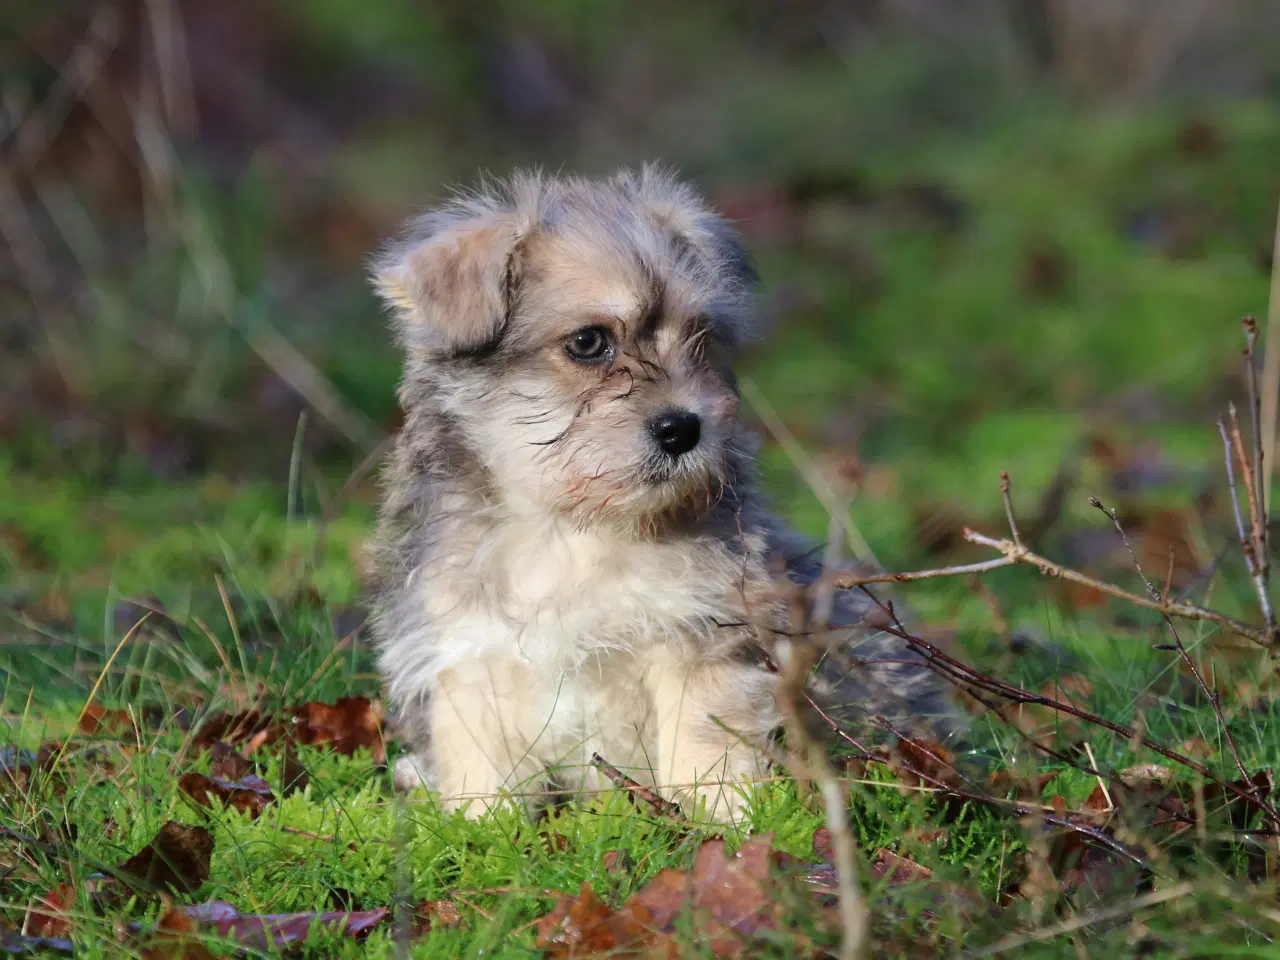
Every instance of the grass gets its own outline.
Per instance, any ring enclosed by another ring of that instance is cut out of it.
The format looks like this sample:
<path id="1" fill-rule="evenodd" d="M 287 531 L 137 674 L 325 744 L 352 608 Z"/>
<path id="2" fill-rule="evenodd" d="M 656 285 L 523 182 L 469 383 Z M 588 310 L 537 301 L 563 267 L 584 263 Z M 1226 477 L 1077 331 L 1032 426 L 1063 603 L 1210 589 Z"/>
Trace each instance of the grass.
<path id="1" fill-rule="evenodd" d="M 210 769 L 184 729 L 144 719 L 144 706 L 191 710 L 194 730 L 212 712 L 378 694 L 367 638 L 348 629 L 360 592 L 361 547 L 373 514 L 373 491 L 362 487 L 327 524 L 319 519 L 347 477 L 348 464 L 307 452 L 287 515 L 294 415 L 273 432 L 257 433 L 256 365 L 231 324 L 212 329 L 190 286 L 188 252 L 165 249 L 162 263 L 141 263 L 139 286 L 160 305 L 178 299 L 184 352 L 139 358 L 122 278 L 100 285 L 91 345 L 95 380 L 77 386 L 115 420 L 171 413 L 177 436 L 228 420 L 246 431 L 221 437 L 210 466 L 157 479 L 146 457 L 60 448 L 43 427 L 8 439 L 0 457 L 1 742 L 31 750 L 54 739 L 67 745 L 56 775 L 13 784 L 19 754 L 8 750 L 0 777 L 0 825 L 40 844 L 4 837 L 0 852 L 0 922 L 21 928 L 28 908 L 64 881 L 75 885 L 72 935 L 81 956 L 114 956 L 117 920 L 154 924 L 163 906 L 149 897 L 101 908 L 88 877 L 137 853 L 167 819 L 209 826 L 215 843 L 209 878 L 193 900 L 226 899 L 245 912 L 281 912 L 454 899 L 464 921 L 414 942 L 413 956 L 529 956 L 536 919 L 585 882 L 615 907 L 668 866 L 687 869 L 710 829 L 671 822 L 613 792 L 573 805 L 537 825 L 512 812 L 476 822 L 444 814 L 428 799 L 397 800 L 367 751 L 348 757 L 323 747 L 299 747 L 311 783 L 257 817 L 196 808 L 177 785 L 179 774 Z M 1184 519 L 1202 559 L 1216 554 L 1224 528 L 1198 519 L 1191 505 L 1203 487 L 1224 491 L 1211 413 L 1241 391 L 1235 321 L 1266 304 L 1266 273 L 1259 254 L 1271 236 L 1280 132 L 1270 111 L 1248 106 L 1212 114 L 1210 151 L 1188 150 L 1186 113 L 1080 117 L 1049 108 L 978 139 L 928 141 L 908 153 L 900 130 L 883 150 L 833 135 L 817 166 L 856 171 L 872 198 L 838 194 L 801 210 L 803 243 L 756 238 L 767 296 L 800 295 L 745 365 L 804 446 L 819 456 L 856 444 L 867 471 L 851 514 L 884 565 L 902 570 L 943 561 L 920 533 L 939 516 L 1002 532 L 998 474 L 1011 472 L 1019 516 L 1032 516 L 1062 463 L 1072 463 L 1078 479 L 1043 550 L 1135 585 L 1128 563 L 1075 542 L 1106 528 L 1084 500 L 1092 492 L 1140 517 L 1168 508 Z M 1018 820 L 971 807 L 958 811 L 875 764 L 851 777 L 851 818 L 864 863 L 887 849 L 935 871 L 924 885 L 864 875 L 879 954 L 933 956 L 988 949 L 1010 937 L 1047 937 L 1017 947 L 1024 956 L 1074 955 L 1069 939 L 1048 937 L 1056 925 L 1131 901 L 1135 889 L 1091 890 L 1120 874 L 1095 865 L 1069 899 L 1036 906 L 1037 833 Z M 1166 650 L 1155 617 L 1083 603 L 1024 568 L 989 576 L 1004 635 L 988 602 L 961 580 L 920 584 L 903 591 L 924 629 L 1000 678 L 1032 690 L 1067 691 L 1094 712 L 1176 747 L 1202 740 L 1213 771 L 1236 778 L 1212 710 Z M 1275 868 L 1253 883 L 1246 842 L 1216 843 L 1209 833 L 1230 827 L 1219 815 L 1203 839 L 1126 821 L 1124 837 L 1150 855 L 1158 891 L 1190 890 L 1077 934 L 1088 955 L 1275 956 Z M 268 185 L 249 177 L 222 195 L 194 178 L 183 200 L 206 212 L 235 257 L 236 324 L 268 312 L 361 412 L 384 423 L 393 405 L 394 353 L 367 333 L 374 309 L 355 276 L 328 297 L 361 321 L 343 326 L 322 313 L 313 343 L 269 294 L 263 263 L 275 235 Z M 690 148 L 689 165 L 771 185 L 821 178 L 799 146 L 777 133 L 815 122 L 778 115 L 872 95 L 838 86 L 829 66 L 776 83 L 767 73 L 735 94 L 750 102 Z M 1273 667 L 1254 651 L 1232 652 L 1217 634 L 1186 625 L 1186 643 L 1218 679 L 1236 743 L 1249 772 L 1280 765 L 1278 701 L 1244 693 Z M 976 776 L 1058 774 L 1022 800 L 1082 810 L 1099 784 L 1094 776 L 1031 752 L 1007 724 L 976 718 L 962 765 Z M 744 828 L 726 833 L 732 847 L 750 833 L 771 833 L 776 849 L 810 860 L 821 805 L 784 778 L 759 786 Z M 779 507 L 808 534 L 824 533 L 828 518 L 779 445 L 766 443 L 760 464 Z M 1114 734 L 1038 715 L 1108 772 L 1159 759 Z M 1098 436 L 1132 459 L 1148 443 L 1174 477 L 1120 490 L 1116 463 L 1074 452 Z M 1228 614 L 1253 618 L 1253 599 L 1234 553 L 1199 592 Z M 102 708 L 132 710 L 138 727 L 87 737 L 75 728 L 94 685 Z M 386 928 L 363 942 L 313 942 L 311 956 L 393 956 Z M 828 947 L 836 938 L 809 897 L 787 898 L 788 919 Z M 924 183 L 959 203 L 958 222 L 933 207 L 902 211 L 902 188 Z M 167 610 L 111 656 L 147 597 Z M 281 782 L 279 751 L 255 754 L 268 785 Z M 351 175 L 373 192 L 407 176 L 402 160 L 393 176 Z M 990 910 L 938 908 L 962 888 Z M 331 42 L 342 14 L 330 3 L 315 25 Z M 757 946 L 762 956 L 796 953 L 778 938 Z M 353 168 L 396 162 L 379 156 L 342 156 Z M 1195 779 L 1175 768 L 1174 789 L 1194 795 Z M 625 850 L 630 868 L 610 871 L 606 855 Z M 908 85 L 905 66 L 882 82 Z M 375 24 L 360 44 L 382 44 Z"/>

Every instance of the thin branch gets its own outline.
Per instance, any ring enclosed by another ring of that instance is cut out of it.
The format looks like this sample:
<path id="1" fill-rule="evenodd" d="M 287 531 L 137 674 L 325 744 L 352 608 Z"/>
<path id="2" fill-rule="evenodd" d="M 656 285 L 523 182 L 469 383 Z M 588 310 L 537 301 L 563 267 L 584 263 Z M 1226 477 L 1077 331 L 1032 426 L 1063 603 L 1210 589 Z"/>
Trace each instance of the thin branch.
<path id="1" fill-rule="evenodd" d="M 1242 321 L 1246 339 L 1245 357 L 1246 363 L 1246 378 L 1252 425 L 1254 484 L 1257 493 L 1261 517 L 1261 532 L 1262 560 L 1264 575 L 1269 570 L 1269 560 L 1267 548 L 1267 527 L 1269 499 L 1266 495 L 1267 475 L 1264 468 L 1265 456 L 1262 434 L 1261 411 L 1261 398 L 1259 390 L 1256 357 L 1256 346 L 1258 331 L 1256 320 L 1251 316 L 1245 316 Z"/>
<path id="2" fill-rule="evenodd" d="M 1224 459 L 1231 499 L 1238 537 L 1263 615 L 1270 629 L 1261 641 L 1264 645 L 1275 642 L 1276 637 L 1274 612 L 1271 605 L 1267 588 L 1256 561 L 1249 537 L 1246 533 L 1239 505 L 1239 499 L 1232 462 L 1232 445 L 1224 420 L 1219 416 L 1217 424 L 1224 448 Z"/>
<path id="3" fill-rule="evenodd" d="M 618 788 L 625 790 L 633 796 L 642 800 L 660 814 L 683 823 L 687 823 L 687 819 L 678 804 L 665 799 L 649 788 L 623 773 L 617 768 L 609 763 L 597 753 L 593 753 L 591 762 L 600 772 L 613 781 Z"/>
<path id="4" fill-rule="evenodd" d="M 1017 561 L 1008 557 L 975 563 L 916 571 L 896 573 L 885 573 L 865 576 L 855 575 L 840 576 L 835 578 L 834 582 L 837 589 L 849 589 L 875 583 L 901 583 L 943 577 L 963 576 L 982 573 L 1014 565 Z"/>
<path id="5" fill-rule="evenodd" d="M 1252 779 L 1240 755 L 1220 705 L 1220 698 L 1216 690 L 1210 688 L 1201 672 L 1189 654 L 1171 617 L 1165 613 L 1164 618 L 1174 640 L 1176 650 L 1212 706 L 1224 739 L 1245 783 L 1252 784 Z M 1153 600 L 1157 602 L 1163 602 L 1158 590 L 1146 576 L 1114 509 L 1109 510 L 1094 496 L 1090 500 L 1091 504 L 1111 520 L 1129 553 L 1134 566 Z M 1262 800 L 1262 796 L 1254 784 L 1255 799 Z"/>
<path id="6" fill-rule="evenodd" d="M 1266 647 L 1273 633 L 1272 629 L 1255 627 L 1214 610 L 1183 601 L 1162 600 L 1158 602 L 1075 570 L 1062 566 L 1008 540 L 996 539 L 966 528 L 965 539 L 969 542 L 988 547 L 1001 552 L 1009 563 L 1022 563 L 1036 567 L 1043 575 L 1060 578 L 1089 587 L 1137 606 L 1182 619 L 1215 623 Z"/>
<path id="7" fill-rule="evenodd" d="M 992 956 L 1010 951 L 1029 944 L 1046 941 L 1085 928 L 1094 924 L 1127 916 L 1145 908 L 1189 895 L 1195 888 L 1192 882 L 1187 881 L 1160 891 L 1149 893 L 1106 909 L 1091 911 L 1058 923 L 1025 933 L 1011 935 L 986 948 L 969 955 L 975 958 Z"/>
<path id="8" fill-rule="evenodd" d="M 1009 474 L 1002 470 L 1000 487 L 1003 503 L 1013 542 L 1018 546 L 1022 546 L 1011 499 Z"/>
<path id="9" fill-rule="evenodd" d="M 1260 392 L 1261 408 L 1261 431 L 1264 450 L 1264 475 L 1268 480 L 1263 486 L 1265 512 L 1270 513 L 1271 489 L 1270 477 L 1273 471 L 1277 430 L 1277 415 L 1280 404 L 1280 204 L 1278 204 L 1274 231 L 1270 285 L 1267 319 L 1267 330 L 1264 355 L 1262 388 Z"/>
<path id="10" fill-rule="evenodd" d="M 1261 513 L 1252 470 L 1245 449 L 1234 404 L 1229 404 L 1232 443 L 1244 480 L 1250 517 L 1250 540 L 1254 554 L 1255 567 L 1264 577 L 1266 573 L 1266 561 L 1261 549 L 1262 527 Z"/>

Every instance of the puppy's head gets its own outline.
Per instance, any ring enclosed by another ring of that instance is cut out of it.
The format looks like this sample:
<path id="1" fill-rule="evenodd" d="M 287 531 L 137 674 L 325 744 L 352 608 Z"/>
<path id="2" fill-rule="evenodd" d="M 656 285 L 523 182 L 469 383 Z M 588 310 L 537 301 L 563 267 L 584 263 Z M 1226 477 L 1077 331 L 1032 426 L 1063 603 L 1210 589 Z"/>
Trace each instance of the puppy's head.
<path id="1" fill-rule="evenodd" d="M 395 313 L 398 336 L 407 354 L 406 405 L 429 405 L 488 470 L 490 483 L 511 504 L 556 509 L 589 523 L 593 518 L 639 520 L 715 501 L 732 481 L 740 439 L 737 395 L 727 359 L 744 332 L 748 290 L 755 277 L 732 231 L 688 188 L 665 173 L 648 168 L 598 181 L 519 175 L 496 190 L 462 198 L 414 223 L 404 239 L 374 264 L 375 285 Z"/>

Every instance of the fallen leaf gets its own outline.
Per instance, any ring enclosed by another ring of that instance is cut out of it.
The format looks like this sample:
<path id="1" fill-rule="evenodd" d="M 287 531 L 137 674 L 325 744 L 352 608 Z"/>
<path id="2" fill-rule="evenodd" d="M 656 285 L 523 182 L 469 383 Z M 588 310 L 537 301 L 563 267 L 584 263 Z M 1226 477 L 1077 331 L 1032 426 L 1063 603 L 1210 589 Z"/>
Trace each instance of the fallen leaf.
<path id="1" fill-rule="evenodd" d="M 886 849 L 881 849 L 877 853 L 872 865 L 872 872 L 878 878 L 892 885 L 900 885 L 930 879 L 935 875 L 932 870 L 914 861 Z"/>
<path id="2" fill-rule="evenodd" d="M 461 911 L 455 901 L 449 899 L 426 900 L 415 907 L 414 920 L 414 930 L 419 935 L 425 935 L 433 928 L 451 928 L 459 926 L 462 921 Z"/>
<path id="3" fill-rule="evenodd" d="M 606 872 L 612 874 L 622 874 L 629 873 L 632 868 L 631 857 L 625 850 L 610 850 L 605 853 L 602 864 Z"/>
<path id="4" fill-rule="evenodd" d="M 331 931 L 341 931 L 344 937 L 361 938 L 388 917 L 390 911 L 385 906 L 367 911 L 310 912 L 262 915 L 241 914 L 232 904 L 222 901 L 211 901 L 182 908 L 185 915 L 200 925 L 213 928 L 219 936 L 245 947 L 260 950 L 270 950 L 305 942 L 313 929 L 326 928 Z"/>
<path id="5" fill-rule="evenodd" d="M 298 743 L 307 745 L 328 744 L 339 753 L 350 756 L 360 748 L 370 749 L 376 765 L 386 764 L 386 757 L 383 736 L 383 718 L 379 707 L 364 697 L 344 697 L 331 704 L 316 702 L 305 703 L 292 711 L 292 732 Z"/>
<path id="6" fill-rule="evenodd" d="M 85 707 L 79 720 L 78 727 L 79 731 L 86 735 L 117 733 L 132 727 L 132 722 L 127 711 L 120 709 L 107 709 L 96 703 L 89 703 Z"/>
<path id="7" fill-rule="evenodd" d="M 26 749 L 13 746 L 0 747 L 0 793 L 11 793 L 16 796 L 24 796 L 34 773 L 49 770 L 59 750 L 59 744 L 44 744 L 34 753 Z"/>
<path id="8" fill-rule="evenodd" d="M 251 762 L 231 746 L 222 741 L 216 741 L 211 745 L 211 750 L 213 759 L 211 773 L 212 777 L 222 780 L 238 780 L 250 774 L 253 768 Z"/>
<path id="9" fill-rule="evenodd" d="M 213 960 L 214 955 L 200 942 L 201 934 L 198 925 L 185 911 L 168 905 L 163 912 L 147 945 L 140 950 L 141 960 Z"/>
<path id="10" fill-rule="evenodd" d="M 691 910 L 699 938 L 716 957 L 740 956 L 753 934 L 776 928 L 780 908 L 774 892 L 768 888 L 772 877 L 771 837 L 764 835 L 750 839 L 732 856 L 727 856 L 723 840 L 707 840 L 700 846 L 692 869 L 686 872 L 671 868 L 662 871 L 615 912 L 598 898 L 586 882 L 576 896 L 564 896 L 538 923 L 538 945 L 556 958 L 641 947 L 675 949 L 670 934 L 674 921 L 686 909 Z"/>
<path id="11" fill-rule="evenodd" d="M 297 757 L 296 749 L 292 741 L 287 740 L 281 761 L 281 794 L 287 797 L 298 791 L 304 790 L 309 783 L 309 774 Z"/>
<path id="12" fill-rule="evenodd" d="M 963 785 L 963 779 L 955 768 L 954 756 L 939 744 L 925 741 L 900 738 L 894 748 L 895 770 L 905 782 L 927 786 L 943 786 L 958 788 Z"/>
<path id="13" fill-rule="evenodd" d="M 139 878 L 151 886 L 163 886 L 180 893 L 193 894 L 208 878 L 214 842 L 211 832 L 201 827 L 184 825 L 168 820 L 149 844 L 120 866 L 121 871 Z"/>
<path id="14" fill-rule="evenodd" d="M 258 776 L 249 774 L 237 781 L 229 781 L 189 771 L 179 777 L 179 788 L 202 807 L 212 808 L 215 803 L 232 806 L 256 819 L 275 798 L 268 784 Z"/>
<path id="15" fill-rule="evenodd" d="M 605 953 L 636 944 L 642 938 L 630 936 L 621 917 L 595 895 L 589 883 L 584 881 L 577 897 L 562 897 L 548 914 L 544 915 L 538 922 L 536 943 L 539 948 L 548 952 L 551 957 L 569 957 Z"/>
<path id="16" fill-rule="evenodd" d="M 212 715 L 202 724 L 192 739 L 192 746 L 198 750 L 211 750 L 214 744 L 220 741 L 230 745 L 243 743 L 253 737 L 271 729 L 275 721 L 256 710 L 248 710 L 233 714 L 221 712 Z"/>
<path id="17" fill-rule="evenodd" d="M 68 914 L 69 909 L 76 899 L 74 887 L 67 882 L 58 885 L 42 898 L 38 906 L 32 907 L 28 912 L 26 927 L 29 934 L 38 937 L 62 937 L 70 933 L 71 923 Z"/>

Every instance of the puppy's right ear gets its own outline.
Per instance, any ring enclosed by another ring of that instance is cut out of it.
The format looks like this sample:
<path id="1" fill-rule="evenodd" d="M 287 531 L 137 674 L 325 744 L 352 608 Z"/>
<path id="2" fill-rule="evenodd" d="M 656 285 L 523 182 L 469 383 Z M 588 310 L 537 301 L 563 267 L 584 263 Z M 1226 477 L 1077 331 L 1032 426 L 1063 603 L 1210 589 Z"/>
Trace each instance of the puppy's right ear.
<path id="1" fill-rule="evenodd" d="M 373 283 L 386 304 L 395 312 L 399 333 L 405 345 L 438 356 L 472 356 L 485 353 L 500 342 L 508 324 L 518 285 L 523 234 L 513 214 L 491 210 L 466 212 L 453 210 L 427 216 L 413 225 L 406 239 L 378 259 L 373 266 Z"/>

